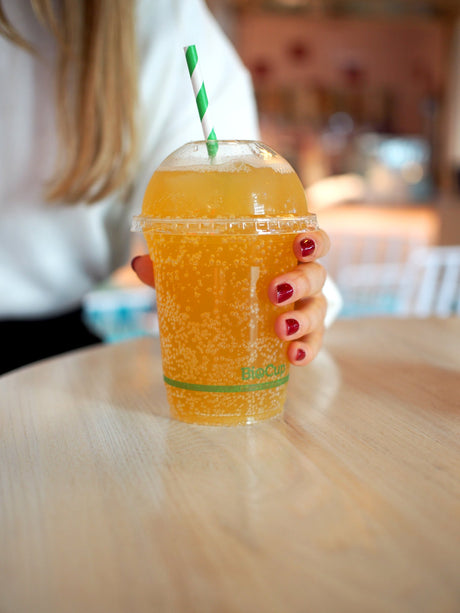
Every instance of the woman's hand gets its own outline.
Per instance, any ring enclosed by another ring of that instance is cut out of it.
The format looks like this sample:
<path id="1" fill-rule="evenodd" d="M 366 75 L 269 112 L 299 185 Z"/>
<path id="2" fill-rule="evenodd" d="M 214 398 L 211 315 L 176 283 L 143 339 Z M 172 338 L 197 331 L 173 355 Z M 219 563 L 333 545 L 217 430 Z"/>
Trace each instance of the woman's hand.
<path id="1" fill-rule="evenodd" d="M 149 286 L 154 287 L 154 274 L 151 260 L 148 254 L 140 255 L 134 257 L 131 262 L 131 267 L 138 277 L 140 281 Z"/>
<path id="2" fill-rule="evenodd" d="M 322 290 L 326 277 L 326 269 L 314 260 L 325 255 L 329 251 L 330 242 L 326 233 L 320 230 L 299 234 L 294 241 L 293 249 L 298 262 L 296 269 L 273 279 L 268 290 L 270 301 L 276 305 L 292 305 L 292 309 L 278 316 L 275 323 L 275 331 L 280 339 L 289 341 L 288 350 L 288 360 L 295 365 L 305 365 L 312 361 L 319 351 L 321 346 L 325 327 L 324 323 L 327 307 L 327 302 Z"/>
<path id="3" fill-rule="evenodd" d="M 292 305 L 292 309 L 280 315 L 275 321 L 275 331 L 280 339 L 288 341 L 288 357 L 290 362 L 295 365 L 304 365 L 312 361 L 320 349 L 324 332 L 324 321 L 327 307 L 327 303 L 322 291 L 326 276 L 325 269 L 314 260 L 325 255 L 329 248 L 329 239 L 325 231 L 319 230 L 300 234 L 295 239 L 293 245 L 294 253 L 298 261 L 298 265 L 294 270 L 274 278 L 270 284 L 268 292 L 269 298 L 274 305 Z M 154 287 L 154 275 L 149 255 L 142 255 L 134 258 L 131 263 L 132 268 L 143 283 Z"/>

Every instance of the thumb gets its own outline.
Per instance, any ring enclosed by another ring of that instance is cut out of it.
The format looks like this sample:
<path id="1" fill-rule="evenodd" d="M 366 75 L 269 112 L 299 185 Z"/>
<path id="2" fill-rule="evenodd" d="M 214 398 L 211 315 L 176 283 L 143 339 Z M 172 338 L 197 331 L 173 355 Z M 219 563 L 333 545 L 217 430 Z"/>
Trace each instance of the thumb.
<path id="1" fill-rule="evenodd" d="M 154 287 L 155 285 L 154 279 L 154 275 L 152 263 L 149 255 L 145 254 L 146 255 L 139 255 L 133 258 L 131 262 L 131 267 L 138 277 L 140 281 L 149 286 Z"/>

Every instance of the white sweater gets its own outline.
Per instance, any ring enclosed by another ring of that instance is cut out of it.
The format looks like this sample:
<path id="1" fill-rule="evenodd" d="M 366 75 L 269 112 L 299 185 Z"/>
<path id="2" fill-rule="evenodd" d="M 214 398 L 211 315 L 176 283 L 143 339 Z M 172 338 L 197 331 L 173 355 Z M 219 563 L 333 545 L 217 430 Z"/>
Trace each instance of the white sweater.
<path id="1" fill-rule="evenodd" d="M 139 45 L 142 154 L 134 189 L 128 197 L 121 192 L 90 206 L 83 203 L 75 205 L 49 204 L 43 198 L 45 183 L 52 176 L 56 152 L 53 70 L 56 52 L 52 38 L 37 21 L 25 0 L 5 0 L 5 10 L 12 23 L 40 52 L 36 57 L 0 36 L 0 247 L 0 318 L 50 316 L 76 307 L 88 291 L 126 261 L 129 253 L 131 216 L 140 210 L 143 193 L 151 174 L 165 156 L 187 141 L 202 139 L 202 133 L 182 47 L 188 44 L 197 45 L 217 135 L 221 138 L 258 138 L 258 128 L 255 105 L 249 76 L 232 47 L 201 0 L 137 0 L 137 29 Z"/>

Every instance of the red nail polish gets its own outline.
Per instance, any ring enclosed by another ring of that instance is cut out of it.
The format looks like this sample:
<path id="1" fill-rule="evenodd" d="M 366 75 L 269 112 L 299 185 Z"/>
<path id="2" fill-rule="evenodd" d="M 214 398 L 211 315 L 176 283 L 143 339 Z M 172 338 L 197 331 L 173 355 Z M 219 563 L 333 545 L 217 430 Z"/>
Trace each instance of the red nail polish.
<path id="1" fill-rule="evenodd" d="M 286 328 L 286 333 L 288 336 L 296 333 L 299 329 L 299 322 L 295 319 L 287 319 L 285 320 Z"/>
<path id="2" fill-rule="evenodd" d="M 135 264 L 137 260 L 142 256 L 138 255 L 131 260 L 131 268 L 136 272 Z"/>
<path id="3" fill-rule="evenodd" d="M 300 244 L 301 253 L 302 257 L 307 257 L 313 254 L 315 250 L 316 246 L 315 242 L 311 239 L 310 238 L 306 238 L 301 241 Z"/>
<path id="4" fill-rule="evenodd" d="M 290 298 L 291 298 L 294 292 L 293 288 L 290 284 L 286 283 L 282 283 L 276 287 L 276 294 L 277 302 L 278 304 L 284 302 Z"/>
<path id="5" fill-rule="evenodd" d="M 297 351 L 296 356 L 296 361 L 301 361 L 306 357 L 306 353 L 303 349 L 299 348 Z"/>

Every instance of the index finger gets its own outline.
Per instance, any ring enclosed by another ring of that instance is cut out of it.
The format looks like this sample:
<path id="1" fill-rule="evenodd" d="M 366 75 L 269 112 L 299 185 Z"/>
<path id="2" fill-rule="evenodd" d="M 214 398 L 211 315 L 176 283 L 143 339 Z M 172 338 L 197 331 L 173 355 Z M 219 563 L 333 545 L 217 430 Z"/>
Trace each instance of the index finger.
<path id="1" fill-rule="evenodd" d="M 296 257 L 299 262 L 309 262 L 326 255 L 330 247 L 330 240 L 327 234 L 324 230 L 319 229 L 302 233 L 296 236 L 293 245 L 293 250 Z"/>

